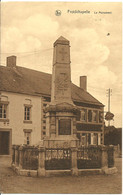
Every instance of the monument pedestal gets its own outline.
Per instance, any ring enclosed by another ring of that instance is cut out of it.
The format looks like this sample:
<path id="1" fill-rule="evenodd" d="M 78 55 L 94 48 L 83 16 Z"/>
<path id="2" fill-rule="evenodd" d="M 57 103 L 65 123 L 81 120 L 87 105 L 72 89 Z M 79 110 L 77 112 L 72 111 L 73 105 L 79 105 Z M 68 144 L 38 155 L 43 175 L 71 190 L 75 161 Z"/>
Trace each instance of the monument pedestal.
<path id="1" fill-rule="evenodd" d="M 47 147 L 76 147 L 78 144 L 78 140 L 76 136 L 76 114 L 77 108 L 73 104 L 69 104 L 64 102 L 65 103 L 62 103 L 54 105 L 50 104 L 46 109 L 46 137 L 44 141 L 44 146 Z"/>
<path id="2" fill-rule="evenodd" d="M 51 137 L 46 137 L 44 141 L 44 147 L 49 148 L 66 148 L 77 147 L 79 144 L 79 140 L 77 138 L 70 136 L 60 136 L 56 137 L 53 138 Z"/>

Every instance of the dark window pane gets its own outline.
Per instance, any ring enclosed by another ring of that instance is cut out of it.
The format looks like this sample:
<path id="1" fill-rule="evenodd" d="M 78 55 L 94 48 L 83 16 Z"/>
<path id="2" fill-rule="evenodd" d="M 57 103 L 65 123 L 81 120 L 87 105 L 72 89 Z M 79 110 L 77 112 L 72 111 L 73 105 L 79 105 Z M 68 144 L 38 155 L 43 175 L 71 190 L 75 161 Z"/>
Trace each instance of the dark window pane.
<path id="1" fill-rule="evenodd" d="M 96 133 L 94 133 L 93 142 L 93 144 L 98 145 L 98 134 Z"/>
<path id="2" fill-rule="evenodd" d="M 93 121 L 96 122 L 97 122 L 97 111 L 93 111 Z"/>
<path id="3" fill-rule="evenodd" d="M 81 111 L 81 119 L 82 121 L 86 121 L 86 111 L 87 110 L 83 109 Z"/>
<path id="4" fill-rule="evenodd" d="M 88 137 L 88 144 L 91 144 L 91 134 L 89 132 Z"/>
<path id="5" fill-rule="evenodd" d="M 99 122 L 102 123 L 103 121 L 103 112 L 100 111 L 99 114 Z"/>
<path id="6" fill-rule="evenodd" d="M 27 145 L 29 145 L 29 140 L 27 140 Z"/>
<path id="7" fill-rule="evenodd" d="M 30 120 L 30 107 L 25 107 L 24 118 L 24 120 Z"/>
<path id="8" fill-rule="evenodd" d="M 27 116 L 27 120 L 30 120 L 30 116 L 28 114 Z"/>
<path id="9" fill-rule="evenodd" d="M 76 120 L 79 121 L 80 121 L 81 116 L 81 112 L 82 111 L 78 110 L 76 116 Z"/>
<path id="10" fill-rule="evenodd" d="M 82 133 L 82 136 L 85 136 L 86 134 L 87 133 Z"/>
<path id="11" fill-rule="evenodd" d="M 2 105 L 0 105 L 0 118 L 2 118 Z"/>
<path id="12" fill-rule="evenodd" d="M 88 110 L 88 121 L 91 122 L 92 122 L 92 111 L 90 110 Z"/>
<path id="13" fill-rule="evenodd" d="M 4 118 L 6 118 L 6 110 L 4 108 Z"/>
<path id="14" fill-rule="evenodd" d="M 26 120 L 26 111 L 24 115 L 24 120 Z"/>

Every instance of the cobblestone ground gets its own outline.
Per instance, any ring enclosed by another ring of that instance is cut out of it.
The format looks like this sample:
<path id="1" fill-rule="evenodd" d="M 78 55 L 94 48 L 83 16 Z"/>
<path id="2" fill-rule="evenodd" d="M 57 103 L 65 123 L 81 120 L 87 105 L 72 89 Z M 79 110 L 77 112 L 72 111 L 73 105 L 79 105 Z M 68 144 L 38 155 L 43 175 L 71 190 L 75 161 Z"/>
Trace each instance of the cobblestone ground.
<path id="1" fill-rule="evenodd" d="M 68 176 L 58 177 L 37 178 L 19 176 L 14 173 L 10 167 L 10 159 L 6 157 L 0 157 L 0 191 L 3 193 L 22 193 L 20 194 L 27 193 L 50 193 L 59 194 L 57 193 L 82 194 L 121 194 L 121 185 L 122 187 L 121 181 L 122 177 L 121 172 L 122 162 L 121 164 L 122 159 L 120 158 L 116 158 L 115 163 L 116 161 L 116 166 L 118 169 L 118 173 L 111 175 L 92 175 L 77 177 Z"/>

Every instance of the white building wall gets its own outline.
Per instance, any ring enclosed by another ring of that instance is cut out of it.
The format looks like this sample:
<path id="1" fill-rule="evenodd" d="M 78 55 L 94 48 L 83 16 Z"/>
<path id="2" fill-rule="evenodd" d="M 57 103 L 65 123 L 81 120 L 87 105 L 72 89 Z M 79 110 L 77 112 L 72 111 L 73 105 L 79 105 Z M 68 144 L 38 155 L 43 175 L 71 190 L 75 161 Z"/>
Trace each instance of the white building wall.
<path id="1" fill-rule="evenodd" d="M 41 139 L 41 97 L 27 95 L 23 94 L 6 92 L 2 92 L 1 97 L 4 96 L 8 97 L 7 100 L 9 102 L 8 107 L 8 116 L 9 122 L 0 122 L 0 129 L 12 129 L 12 144 L 24 144 L 24 129 L 30 129 L 32 130 L 31 135 L 31 145 L 38 144 Z M 31 109 L 31 119 L 32 123 L 24 123 L 24 104 L 27 104 L 28 100 L 25 99 L 29 99 L 32 106 Z"/>

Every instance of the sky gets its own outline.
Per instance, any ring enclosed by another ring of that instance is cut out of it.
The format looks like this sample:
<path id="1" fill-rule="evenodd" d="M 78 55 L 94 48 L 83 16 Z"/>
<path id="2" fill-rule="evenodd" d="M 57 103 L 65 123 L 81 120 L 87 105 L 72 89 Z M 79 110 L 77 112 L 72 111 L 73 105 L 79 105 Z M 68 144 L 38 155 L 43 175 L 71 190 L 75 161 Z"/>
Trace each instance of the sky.
<path id="1" fill-rule="evenodd" d="M 70 41 L 71 75 L 72 82 L 78 86 L 79 86 L 79 77 L 86 75 L 87 77 L 87 91 L 93 95 L 97 99 L 105 105 L 105 112 L 108 112 L 108 104 L 107 89 L 112 89 L 112 94 L 111 99 L 110 110 L 114 115 L 114 121 L 111 121 L 111 125 L 118 127 L 122 127 L 122 6 L 121 2 L 75 2 L 21 2 L 1 2 L 1 53 L 0 64 L 4 66 L 6 65 L 6 56 L 17 55 L 17 66 L 25 67 L 48 73 L 52 73 L 53 49 L 53 44 L 61 35 Z M 56 10 L 62 11 L 60 16 L 55 15 Z M 72 13 L 76 10 L 82 13 Z"/>

